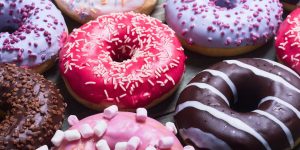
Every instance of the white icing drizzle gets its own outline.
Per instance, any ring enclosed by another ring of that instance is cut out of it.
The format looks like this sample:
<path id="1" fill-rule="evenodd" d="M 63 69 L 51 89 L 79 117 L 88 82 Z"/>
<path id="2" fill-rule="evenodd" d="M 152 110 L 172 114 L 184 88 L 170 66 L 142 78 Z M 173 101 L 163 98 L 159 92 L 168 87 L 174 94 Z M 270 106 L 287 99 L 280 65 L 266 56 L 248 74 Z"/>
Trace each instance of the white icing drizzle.
<path id="1" fill-rule="evenodd" d="M 291 73 L 296 76 L 296 77 L 300 79 L 300 76 L 294 71 L 288 67 L 279 63 L 269 60 L 261 58 L 254 58 L 256 59 L 263 60 L 275 66 L 277 66 Z"/>
<path id="2" fill-rule="evenodd" d="M 294 148 L 294 140 L 291 132 L 287 126 L 282 122 L 274 116 L 273 115 L 268 113 L 269 112 L 265 112 L 260 110 L 254 110 L 253 112 L 257 113 L 266 117 L 273 121 L 280 126 L 285 133 L 287 137 L 288 141 L 292 150 L 293 146 Z"/>
<path id="3" fill-rule="evenodd" d="M 178 105 L 176 112 L 176 114 L 185 109 L 189 107 L 195 108 L 199 110 L 208 112 L 208 113 L 217 118 L 240 130 L 248 133 L 255 137 L 258 141 L 260 141 L 267 150 L 271 150 L 271 148 L 267 141 L 256 131 L 251 127 L 242 121 L 229 115 L 222 112 L 216 109 L 209 106 L 205 105 L 200 102 L 196 101 L 187 101 L 183 103 Z"/>
<path id="4" fill-rule="evenodd" d="M 264 98 L 260 101 L 259 105 L 260 105 L 265 102 L 268 101 L 275 101 L 285 106 L 286 107 L 287 107 L 295 113 L 300 120 L 300 114 L 299 110 L 290 104 L 281 99 L 277 97 L 272 96 L 268 96 Z"/>
<path id="5" fill-rule="evenodd" d="M 210 85 L 205 83 L 191 83 L 187 85 L 186 88 L 190 87 L 191 86 L 195 86 L 202 89 L 207 89 L 209 90 L 223 99 L 227 104 L 229 107 L 229 102 L 227 98 L 217 89 Z"/>
<path id="6" fill-rule="evenodd" d="M 230 78 L 224 73 L 220 71 L 210 69 L 206 69 L 206 70 L 201 71 L 204 72 L 208 72 L 213 75 L 216 76 L 220 77 L 221 78 L 227 83 L 231 90 L 233 94 L 234 98 L 234 103 L 236 103 L 238 99 L 238 96 L 236 87 Z"/>
<path id="7" fill-rule="evenodd" d="M 271 79 L 272 80 L 283 84 L 284 85 L 297 92 L 300 93 L 300 90 L 285 80 L 281 77 L 279 76 L 268 72 L 257 68 L 248 64 L 246 64 L 237 60 L 225 60 L 224 62 L 228 63 L 229 64 L 234 64 L 239 66 L 243 68 L 251 70 L 253 73 L 259 76 L 260 76 Z"/>

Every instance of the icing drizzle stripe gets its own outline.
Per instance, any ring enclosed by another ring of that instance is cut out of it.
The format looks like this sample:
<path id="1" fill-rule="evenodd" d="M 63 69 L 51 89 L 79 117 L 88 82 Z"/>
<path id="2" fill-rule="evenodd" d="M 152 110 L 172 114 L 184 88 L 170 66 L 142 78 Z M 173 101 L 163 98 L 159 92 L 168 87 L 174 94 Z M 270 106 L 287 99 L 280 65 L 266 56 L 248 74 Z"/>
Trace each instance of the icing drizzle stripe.
<path id="1" fill-rule="evenodd" d="M 187 85 L 186 88 L 190 87 L 191 86 L 195 86 L 202 89 L 207 89 L 211 91 L 215 94 L 222 98 L 226 103 L 229 107 L 229 102 L 227 98 L 217 89 L 210 85 L 205 83 L 191 83 Z"/>
<path id="2" fill-rule="evenodd" d="M 265 59 L 259 58 L 254 58 L 256 59 L 263 60 L 275 66 L 277 66 L 291 73 L 296 76 L 296 77 L 300 79 L 300 76 L 294 71 L 288 67 L 279 63 Z"/>
<path id="3" fill-rule="evenodd" d="M 294 146 L 294 140 L 291 132 L 287 126 L 282 122 L 274 116 L 273 115 L 263 111 L 259 110 L 254 110 L 253 112 L 257 113 L 264 116 L 268 118 L 280 126 L 285 133 L 286 135 L 291 148 L 295 147 Z"/>
<path id="4" fill-rule="evenodd" d="M 210 69 L 207 69 L 202 71 L 203 72 L 208 72 L 213 75 L 216 76 L 217 76 L 223 79 L 228 85 L 232 91 L 234 98 L 234 102 L 236 103 L 238 99 L 238 96 L 236 87 L 230 78 L 224 73 L 220 71 Z"/>
<path id="5" fill-rule="evenodd" d="M 272 80 L 283 84 L 293 90 L 299 93 L 300 93 L 300 90 L 285 80 L 281 77 L 279 76 L 268 72 L 257 68 L 253 66 L 246 64 L 237 60 L 225 60 L 224 62 L 228 63 L 229 64 L 234 64 L 243 68 L 251 70 L 253 73 L 259 76 L 260 76 L 271 79 Z"/>
<path id="6" fill-rule="evenodd" d="M 285 106 L 286 107 L 287 107 L 295 113 L 300 120 L 300 114 L 299 110 L 290 104 L 281 99 L 277 97 L 272 96 L 268 96 L 264 98 L 260 101 L 259 105 L 260 105 L 265 102 L 268 101 L 275 101 Z"/>
<path id="7" fill-rule="evenodd" d="M 186 101 L 185 103 L 179 104 L 176 110 L 176 114 L 185 109 L 189 107 L 195 108 L 199 110 L 208 112 L 208 113 L 217 118 L 242 131 L 246 132 L 255 137 L 258 141 L 262 143 L 262 144 L 267 150 L 271 150 L 271 148 L 267 141 L 256 131 L 251 127 L 242 121 L 229 115 L 222 112 L 216 109 L 209 106 L 205 105 L 200 102 L 196 101 Z"/>

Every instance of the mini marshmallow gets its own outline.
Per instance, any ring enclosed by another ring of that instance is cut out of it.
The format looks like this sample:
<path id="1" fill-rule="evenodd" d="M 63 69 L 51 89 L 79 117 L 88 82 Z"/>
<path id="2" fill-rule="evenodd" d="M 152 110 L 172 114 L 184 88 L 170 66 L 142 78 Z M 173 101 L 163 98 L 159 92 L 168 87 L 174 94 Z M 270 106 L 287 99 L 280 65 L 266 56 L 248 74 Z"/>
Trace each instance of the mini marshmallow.
<path id="1" fill-rule="evenodd" d="M 57 130 L 51 140 L 51 141 L 53 144 L 54 145 L 58 147 L 58 145 L 59 147 L 61 143 L 64 139 L 64 132 L 60 130 Z"/>
<path id="2" fill-rule="evenodd" d="M 105 121 L 101 120 L 102 121 L 97 121 L 95 126 L 94 127 L 94 132 L 98 137 L 102 137 L 102 136 L 106 131 L 108 125 L 107 124 Z"/>
<path id="3" fill-rule="evenodd" d="M 161 149 L 168 149 L 172 147 L 174 143 L 174 138 L 172 137 L 164 137 L 160 139 L 159 142 L 159 146 L 157 146 Z"/>
<path id="4" fill-rule="evenodd" d="M 137 149 L 139 145 L 141 140 L 140 139 L 139 137 L 135 136 L 131 138 L 130 139 L 127 144 L 127 149 L 125 150 L 136 150 Z"/>
<path id="5" fill-rule="evenodd" d="M 148 146 L 148 148 L 147 146 L 145 150 L 155 150 L 157 149 L 153 146 Z"/>
<path id="6" fill-rule="evenodd" d="M 115 149 L 113 150 L 126 150 L 127 148 L 127 142 L 118 142 L 117 144 L 116 142 Z"/>
<path id="7" fill-rule="evenodd" d="M 145 121 L 147 118 L 147 110 L 144 108 L 138 108 L 136 111 L 136 120 L 140 122 L 145 122 Z"/>
<path id="8" fill-rule="evenodd" d="M 188 145 L 184 147 L 183 150 L 194 150 L 196 149 L 192 146 Z"/>
<path id="9" fill-rule="evenodd" d="M 83 124 L 80 128 L 80 130 L 79 131 L 83 138 L 88 138 L 92 136 L 93 136 L 94 132 L 94 131 L 90 126 L 89 124 Z"/>
<path id="10" fill-rule="evenodd" d="M 165 125 L 169 131 L 173 132 L 176 136 L 177 133 L 177 129 L 174 123 L 170 122 L 167 122 Z"/>
<path id="11" fill-rule="evenodd" d="M 67 120 L 68 120 L 69 125 L 73 126 L 74 125 L 78 123 L 79 121 L 77 117 L 78 116 L 72 115 L 70 115 Z"/>
<path id="12" fill-rule="evenodd" d="M 35 150 L 49 150 L 48 146 L 46 145 L 44 145 L 40 147 Z"/>
<path id="13" fill-rule="evenodd" d="M 104 108 L 103 116 L 104 114 L 104 118 L 108 119 L 112 119 L 113 117 L 117 115 L 118 111 L 118 107 L 115 105 L 113 105 L 109 107 L 105 109 Z"/>
<path id="14" fill-rule="evenodd" d="M 69 141 L 73 141 L 78 140 L 82 137 L 81 136 L 78 130 L 69 130 L 65 131 L 64 135 L 66 140 Z"/>
<path id="15" fill-rule="evenodd" d="M 97 150 L 110 150 L 109 146 L 106 140 L 99 140 L 96 144 L 96 146 Z"/>

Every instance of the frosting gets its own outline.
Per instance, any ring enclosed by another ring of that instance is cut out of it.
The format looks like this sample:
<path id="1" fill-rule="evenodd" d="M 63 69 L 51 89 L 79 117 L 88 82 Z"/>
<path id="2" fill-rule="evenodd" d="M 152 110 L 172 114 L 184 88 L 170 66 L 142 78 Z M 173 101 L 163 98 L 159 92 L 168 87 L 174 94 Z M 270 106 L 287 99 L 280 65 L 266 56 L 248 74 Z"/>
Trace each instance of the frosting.
<path id="1" fill-rule="evenodd" d="M 183 76 L 185 56 L 180 43 L 170 28 L 160 22 L 156 19 L 140 14 L 130 13 L 106 15 L 88 23 L 77 29 L 70 35 L 65 45 L 60 53 L 60 70 L 63 76 L 73 91 L 80 97 L 94 104 L 101 105 L 117 104 L 120 108 L 134 108 L 146 106 L 156 99 L 161 97 L 175 87 Z"/>
<path id="2" fill-rule="evenodd" d="M 300 83 L 299 76 L 292 70 L 280 64 L 270 60 L 260 59 L 250 59 L 226 60 L 215 65 L 201 72 L 197 75 L 192 80 L 179 96 L 178 104 L 176 109 L 175 120 L 179 128 L 180 134 L 186 142 L 190 142 L 199 148 L 216 147 L 221 146 L 223 142 L 232 149 L 283 149 L 296 147 L 295 141 L 299 138 L 300 134 L 297 130 L 300 123 L 299 120 L 299 94 Z M 188 85 L 208 85 L 216 89 L 209 92 L 204 92 L 205 88 L 194 88 Z M 234 101 L 232 85 L 236 88 L 239 100 Z M 228 99 L 230 105 L 223 102 L 224 98 L 220 99 L 220 93 Z M 246 113 L 236 107 L 253 107 L 250 110 L 246 108 Z M 214 138 L 218 143 L 210 142 Z M 186 119 L 186 116 L 193 116 L 192 118 Z"/>
<path id="3" fill-rule="evenodd" d="M 253 45 L 257 45 L 265 43 L 269 39 L 273 37 L 276 32 L 281 20 L 282 11 L 281 4 L 278 0 L 203 0 L 199 1 L 193 0 L 167 0 L 165 9 L 166 11 L 166 21 L 171 28 L 176 32 L 179 37 L 185 40 L 190 44 L 194 44 L 209 48 L 232 48 Z"/>
<path id="4" fill-rule="evenodd" d="M 67 6 L 68 11 L 75 13 L 79 15 L 81 19 L 84 19 L 91 16 L 95 18 L 101 15 L 106 15 L 111 13 L 124 12 L 132 11 L 139 8 L 144 5 L 145 1 L 146 0 L 61 0 L 63 4 Z"/>
<path id="5" fill-rule="evenodd" d="M 300 50 L 299 52 L 300 46 L 300 33 L 299 35 L 300 29 L 300 20 L 299 22 L 300 16 L 299 18 L 300 9 L 295 9 L 292 13 L 288 15 L 286 19 L 280 26 L 279 30 L 277 34 L 275 45 L 278 59 L 289 67 L 296 71 L 299 75 L 300 71 L 300 63 L 299 65 L 300 57 Z"/>
<path id="6" fill-rule="evenodd" d="M 93 130 L 98 122 L 102 121 L 107 123 L 107 126 L 103 135 L 99 136 L 94 135 L 88 138 L 81 138 L 75 141 L 71 142 L 66 141 L 66 138 L 61 144 L 61 145 L 53 149 L 61 150 L 82 149 L 96 150 L 96 147 L 100 148 L 100 149 L 104 147 L 112 149 L 119 147 L 120 148 L 129 149 L 144 150 L 148 147 L 165 147 L 166 149 L 175 150 L 183 149 L 183 148 L 176 136 L 164 126 L 160 123 L 151 118 L 147 118 L 144 122 L 140 122 L 136 120 L 136 114 L 127 112 L 118 112 L 117 115 L 110 119 L 105 118 L 103 114 L 97 114 L 86 118 L 82 120 L 78 123 L 74 125 L 65 132 L 70 131 L 76 131 L 81 130 L 82 125 L 89 125 Z"/>
<path id="7" fill-rule="evenodd" d="M 54 4 L 47 0 L 31 1 L 32 0 L 14 1 L 0 0 L 0 19 L 2 23 L 0 25 L 0 31 L 2 31 L 0 34 L 0 62 L 5 63 L 15 63 L 19 65 L 24 66 L 30 67 L 39 65 L 44 62 L 52 58 L 57 55 L 63 43 L 68 31 L 63 17 L 60 11 L 56 8 Z M 6 32 L 12 29 L 12 33 Z"/>

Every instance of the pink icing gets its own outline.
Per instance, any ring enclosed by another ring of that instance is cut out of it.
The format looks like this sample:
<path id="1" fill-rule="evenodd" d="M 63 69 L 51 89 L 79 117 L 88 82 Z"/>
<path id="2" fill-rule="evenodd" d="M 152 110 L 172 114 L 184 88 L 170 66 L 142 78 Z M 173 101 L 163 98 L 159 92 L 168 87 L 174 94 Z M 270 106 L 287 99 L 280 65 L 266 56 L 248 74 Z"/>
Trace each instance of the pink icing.
<path id="1" fill-rule="evenodd" d="M 300 57 L 300 33 L 299 35 L 300 29 L 300 9 L 298 8 L 288 15 L 286 19 L 280 26 L 279 30 L 277 34 L 275 46 L 277 51 L 277 55 L 278 59 L 289 67 L 296 71 L 299 75 L 300 73 L 300 63 L 299 65 Z"/>
<path id="2" fill-rule="evenodd" d="M 105 106 L 115 104 L 122 108 L 133 108 L 144 107 L 149 104 L 154 100 L 161 97 L 175 87 L 179 82 L 182 77 L 185 66 L 184 67 L 185 56 L 183 50 L 179 41 L 172 30 L 158 20 L 144 15 L 132 13 L 117 13 L 100 17 L 93 21 L 89 22 L 73 32 L 69 37 L 65 45 L 60 53 L 60 69 L 62 75 L 69 84 L 73 91 L 80 97 L 92 103 Z"/>
<path id="3" fill-rule="evenodd" d="M 160 139 L 164 137 L 174 137 L 174 142 L 172 148 L 169 150 L 179 150 L 183 149 L 183 148 L 179 141 L 174 134 L 167 129 L 167 128 L 157 121 L 153 119 L 149 118 L 143 123 L 136 121 L 136 114 L 127 112 L 119 112 L 115 117 L 110 120 L 105 119 L 102 114 L 93 115 L 82 120 L 78 123 L 73 126 L 67 130 L 79 130 L 82 124 L 89 124 L 93 128 L 98 120 L 102 120 L 107 121 L 108 127 L 104 135 L 100 138 L 95 135 L 91 137 L 86 139 L 82 138 L 76 141 L 70 142 L 63 141 L 62 145 L 55 149 L 60 150 L 83 149 L 96 150 L 95 145 L 98 141 L 102 139 L 106 140 L 109 145 L 110 149 L 114 149 L 115 144 L 118 142 L 127 142 L 131 137 L 135 136 L 139 137 L 141 141 L 139 146 L 137 150 L 145 150 L 147 146 L 151 145 L 157 147 Z"/>

